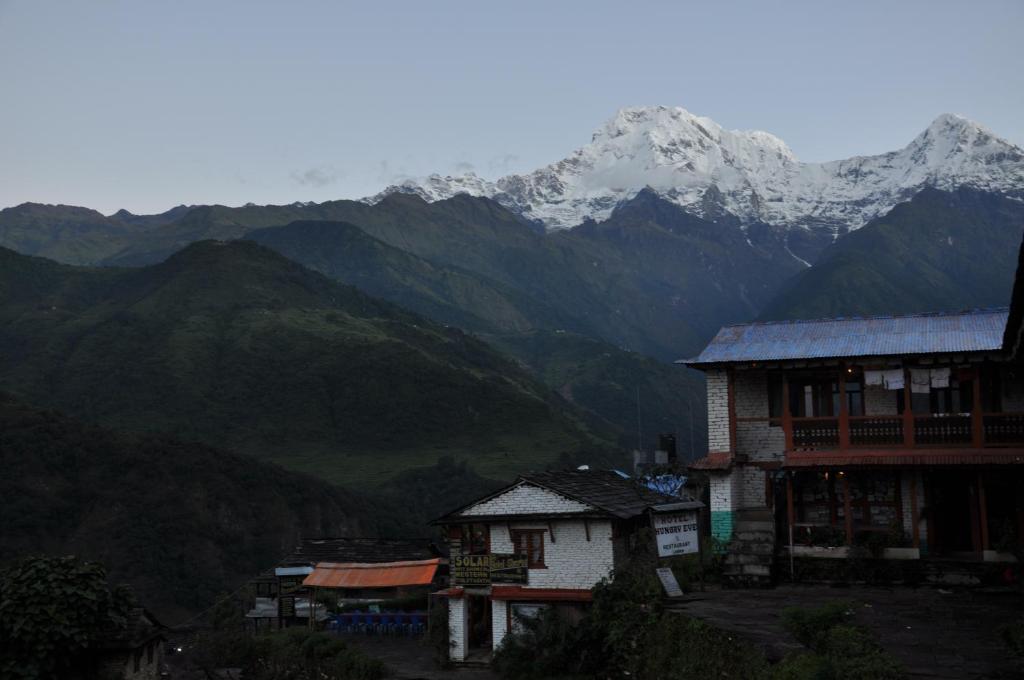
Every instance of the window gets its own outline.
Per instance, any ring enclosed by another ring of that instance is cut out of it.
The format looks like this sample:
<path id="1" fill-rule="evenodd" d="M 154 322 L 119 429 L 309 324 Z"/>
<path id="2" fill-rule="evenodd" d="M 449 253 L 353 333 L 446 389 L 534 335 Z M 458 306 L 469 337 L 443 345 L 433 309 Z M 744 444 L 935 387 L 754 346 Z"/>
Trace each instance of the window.
<path id="1" fill-rule="evenodd" d="M 515 554 L 524 555 L 527 557 L 527 564 L 528 568 L 545 568 L 544 559 L 544 530 L 539 529 L 537 530 L 511 530 L 511 537 Z"/>
<path id="2" fill-rule="evenodd" d="M 768 393 L 769 419 L 781 419 L 783 416 L 783 379 L 781 374 L 769 374 L 767 381 Z"/>
<path id="3" fill-rule="evenodd" d="M 510 613 L 511 632 L 514 634 L 521 634 L 526 631 L 523 622 L 536 620 L 547 607 L 549 605 L 537 603 L 509 603 Z"/>
<path id="4" fill-rule="evenodd" d="M 973 383 L 969 380 L 959 380 L 955 377 L 951 377 L 948 388 L 931 388 L 928 393 L 911 393 L 911 412 L 920 415 L 931 414 L 940 415 L 971 413 L 973 403 Z M 897 409 L 900 414 L 904 413 L 905 403 L 904 391 L 897 391 Z"/>
<path id="5" fill-rule="evenodd" d="M 473 555 L 487 554 L 489 551 L 489 530 L 487 525 L 483 524 L 470 524 L 463 526 L 462 543 L 463 553 Z"/>
<path id="6" fill-rule="evenodd" d="M 829 377 L 806 376 L 793 378 L 789 386 L 789 393 L 791 414 L 795 417 L 839 417 L 841 410 L 841 394 L 839 380 Z M 847 413 L 852 416 L 864 415 L 863 385 L 860 375 L 851 375 L 846 378 L 845 387 Z"/>

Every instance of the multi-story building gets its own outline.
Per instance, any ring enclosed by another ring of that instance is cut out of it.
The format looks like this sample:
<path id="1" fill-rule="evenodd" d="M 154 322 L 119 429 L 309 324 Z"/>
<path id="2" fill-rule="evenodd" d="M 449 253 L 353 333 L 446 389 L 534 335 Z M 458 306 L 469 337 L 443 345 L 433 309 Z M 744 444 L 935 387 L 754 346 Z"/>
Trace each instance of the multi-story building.
<path id="1" fill-rule="evenodd" d="M 892 557 L 947 556 L 994 560 L 1007 558 L 998 550 L 1024 537 L 1024 366 L 1017 364 L 1014 341 L 1019 337 L 1022 299 L 1016 295 L 1008 329 L 1008 309 L 903 316 L 753 323 L 724 327 L 697 358 L 680 362 L 703 371 L 707 379 L 709 451 L 691 467 L 709 474 L 712 535 L 730 550 L 742 553 L 744 539 L 771 540 L 773 549 L 813 552 L 806 546 L 847 546 L 861 542 L 894 548 Z M 768 560 L 752 560 L 738 571 L 755 577 L 768 575 Z"/>
<path id="2" fill-rule="evenodd" d="M 445 527 L 449 538 L 452 587 L 442 593 L 449 598 L 449 626 L 452 638 L 451 659 L 456 662 L 484 662 L 523 618 L 533 617 L 543 608 L 556 607 L 570 620 L 580 615 L 592 599 L 592 588 L 625 564 L 636 545 L 640 528 L 652 526 L 652 514 L 661 522 L 671 522 L 703 505 L 698 502 L 656 492 L 615 471 L 581 470 L 535 473 L 521 476 L 515 483 L 448 514 L 434 522 Z M 680 536 L 690 527 L 678 526 Z M 691 530 L 696 534 L 696 519 Z"/>

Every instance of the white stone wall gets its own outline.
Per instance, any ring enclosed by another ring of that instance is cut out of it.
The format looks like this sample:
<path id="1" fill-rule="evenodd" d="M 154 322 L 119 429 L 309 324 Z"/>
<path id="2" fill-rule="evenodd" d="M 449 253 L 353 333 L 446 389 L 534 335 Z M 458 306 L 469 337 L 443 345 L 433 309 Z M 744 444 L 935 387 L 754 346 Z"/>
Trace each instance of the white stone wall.
<path id="1" fill-rule="evenodd" d="M 527 514 L 553 514 L 590 511 L 592 507 L 578 501 L 570 499 L 553 492 L 525 483 L 521 484 L 498 496 L 471 506 L 462 511 L 460 515 L 504 515 Z"/>
<path id="2" fill-rule="evenodd" d="M 450 649 L 450 658 L 454 661 L 462 661 L 466 659 L 468 648 L 467 604 L 463 598 L 449 598 L 449 617 L 450 639 L 453 644 Z"/>
<path id="3" fill-rule="evenodd" d="M 725 369 L 710 369 L 706 373 L 708 420 L 708 431 L 709 451 L 716 452 L 726 452 L 731 450 L 728 410 L 728 378 Z"/>
<path id="4" fill-rule="evenodd" d="M 495 651 L 500 647 L 508 631 L 508 627 L 507 602 L 502 600 L 492 600 L 492 647 Z"/>
<path id="5" fill-rule="evenodd" d="M 736 422 L 736 452 L 748 456 L 751 460 L 762 461 L 781 460 L 785 446 L 785 435 L 781 425 L 772 425 L 766 421 L 758 422 Z M 734 378 L 736 418 L 769 418 L 768 374 L 764 371 L 737 371 Z"/>
<path id="6" fill-rule="evenodd" d="M 898 414 L 897 405 L 897 397 L 898 391 L 894 390 L 887 390 L 882 386 L 874 386 L 864 385 L 864 403 L 866 415 L 889 416 L 893 416 Z"/>
<path id="7" fill-rule="evenodd" d="M 587 540 L 584 521 L 577 520 L 556 520 L 551 523 L 554 530 L 554 542 L 549 536 L 547 523 L 511 522 L 511 529 L 533 529 L 544 530 L 544 569 L 530 569 L 528 573 L 528 588 L 543 588 L 589 589 L 610 575 L 615 565 L 611 522 L 607 520 L 590 520 L 590 541 Z M 513 549 L 508 526 L 505 522 L 490 526 L 491 551 L 495 553 L 512 553 Z"/>
<path id="8" fill-rule="evenodd" d="M 765 492 L 765 471 L 759 468 L 748 466 L 734 468 L 733 475 L 737 477 L 737 482 L 739 486 L 739 498 L 734 507 L 745 508 L 765 507 L 766 503 Z"/>
<path id="9" fill-rule="evenodd" d="M 735 510 L 738 506 L 734 505 L 734 501 L 738 500 L 736 486 L 736 475 L 735 470 L 725 475 L 710 475 L 710 503 L 712 511 L 730 511 Z"/>

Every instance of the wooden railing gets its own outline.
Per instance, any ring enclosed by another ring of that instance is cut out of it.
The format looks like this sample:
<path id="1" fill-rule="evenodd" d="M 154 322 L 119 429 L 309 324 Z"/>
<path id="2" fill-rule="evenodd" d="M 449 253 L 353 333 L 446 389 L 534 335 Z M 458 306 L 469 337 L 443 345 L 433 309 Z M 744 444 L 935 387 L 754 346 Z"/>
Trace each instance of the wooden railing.
<path id="1" fill-rule="evenodd" d="M 867 416 L 790 418 L 791 436 L 786 438 L 792 451 L 829 450 L 843 448 L 931 448 L 956 446 L 989 447 L 1024 445 L 1024 413 L 992 413 L 981 415 L 980 422 L 976 422 L 977 416 L 972 414 Z M 912 422 L 912 432 L 906 432 Z"/>

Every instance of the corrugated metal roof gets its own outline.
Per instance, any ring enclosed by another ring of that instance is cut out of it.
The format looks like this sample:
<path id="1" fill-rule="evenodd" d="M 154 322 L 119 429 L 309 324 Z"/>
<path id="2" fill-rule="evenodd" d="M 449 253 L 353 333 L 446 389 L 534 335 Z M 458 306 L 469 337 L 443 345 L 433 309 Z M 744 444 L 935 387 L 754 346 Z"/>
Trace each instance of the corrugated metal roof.
<path id="1" fill-rule="evenodd" d="M 1008 314 L 1007 308 L 1000 308 L 950 313 L 921 314 L 917 315 L 754 323 L 723 327 L 697 358 L 679 362 L 695 366 L 720 363 L 875 356 L 894 356 L 920 354 L 988 351 L 1000 350 Z"/>
<path id="2" fill-rule="evenodd" d="M 304 579 L 303 585 L 309 587 L 342 588 L 386 588 L 403 586 L 426 585 L 432 584 L 441 559 L 384 563 L 318 563 L 311 574 Z"/>

